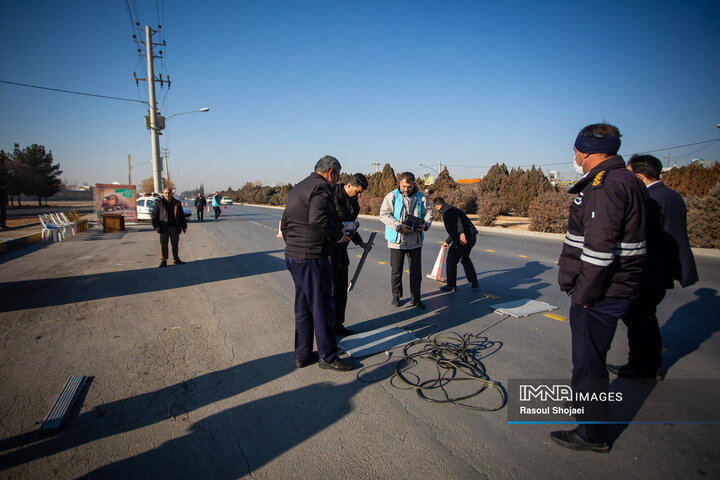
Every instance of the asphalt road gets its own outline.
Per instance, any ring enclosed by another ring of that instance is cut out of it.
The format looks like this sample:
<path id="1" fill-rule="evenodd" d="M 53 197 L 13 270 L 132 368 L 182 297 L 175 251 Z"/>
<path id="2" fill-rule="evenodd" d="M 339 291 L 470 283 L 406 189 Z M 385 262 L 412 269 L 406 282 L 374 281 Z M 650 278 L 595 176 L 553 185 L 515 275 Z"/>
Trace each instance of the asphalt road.
<path id="1" fill-rule="evenodd" d="M 327 372 L 314 365 L 297 371 L 293 364 L 293 286 L 283 260 L 283 240 L 275 237 L 282 210 L 234 205 L 225 209 L 220 221 L 192 222 L 181 240 L 181 256 L 188 264 L 160 269 L 157 236 L 147 224 L 130 226 L 126 232 L 107 234 L 93 228 L 64 243 L 36 245 L 0 256 L 0 339 L 0 476 L 7 478 L 305 478 L 492 478 L 717 478 L 720 474 L 720 427 L 716 424 L 632 424 L 620 428 L 610 454 L 573 452 L 554 445 L 547 434 L 558 425 L 508 425 L 507 408 L 488 412 L 423 401 L 412 391 L 398 388 L 387 379 L 400 352 L 383 353 L 357 361 L 364 370 L 348 373 Z M 420 335 L 435 330 L 472 335 L 489 378 L 505 385 L 513 378 L 561 379 L 570 377 L 570 340 L 567 297 L 556 289 L 556 263 L 562 240 L 482 232 L 472 255 L 482 288 L 472 291 L 461 276 L 458 293 L 440 293 L 438 282 L 423 278 L 423 297 L 428 310 L 391 306 L 389 254 L 381 232 L 348 303 L 347 326 L 361 332 L 389 325 L 409 327 Z M 672 379 L 720 379 L 720 274 L 720 257 L 697 257 L 701 280 L 696 286 L 670 291 L 660 309 L 668 379 L 646 398 L 648 405 Z M 36 431 L 69 375 L 91 375 L 92 382 L 61 433 L 43 437 Z M 557 306 L 552 318 L 541 313 L 518 319 L 493 312 L 491 304 L 529 298 Z M 440 224 L 426 233 L 422 273 L 429 273 L 445 234 Z M 619 326 L 609 362 L 624 363 L 627 347 L 623 325 Z M 500 400 L 491 389 L 472 400 L 477 407 L 496 408 Z M 381 230 L 379 221 L 362 218 L 361 235 Z M 720 392 L 712 392 L 705 403 L 713 410 Z M 353 245 L 350 252 L 353 268 L 361 251 Z"/>

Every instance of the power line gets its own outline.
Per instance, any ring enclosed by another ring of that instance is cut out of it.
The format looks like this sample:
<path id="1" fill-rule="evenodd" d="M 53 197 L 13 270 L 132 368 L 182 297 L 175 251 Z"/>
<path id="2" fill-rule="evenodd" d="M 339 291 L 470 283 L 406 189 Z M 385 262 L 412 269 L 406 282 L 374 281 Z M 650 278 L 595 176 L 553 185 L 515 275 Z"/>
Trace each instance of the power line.
<path id="1" fill-rule="evenodd" d="M 681 148 L 697 145 L 713 143 L 714 142 L 720 142 L 720 139 L 711 139 L 682 145 L 669 147 L 653 150 L 638 152 L 630 154 L 621 153 L 622 156 L 629 157 L 635 154 L 641 154 L 652 153 Z M 486 166 L 482 165 L 458 165 L 444 164 L 448 167 L 461 168 L 490 168 L 495 165 Z M 530 164 L 526 166 L 533 165 L 537 167 L 559 166 L 569 164 L 566 162 L 543 164 Z M 689 153 L 691 154 L 703 149 L 699 149 Z M 524 167 L 527 165 L 519 165 L 518 168 Z"/>
<path id="2" fill-rule="evenodd" d="M 148 104 L 148 102 L 140 100 L 118 97 L 95 94 L 80 92 L 66 90 L 39 86 L 27 84 L 8 81 L 0 80 L 0 83 L 39 89 L 79 95 L 117 100 L 126 101 L 140 103 L 146 105 Z"/>
<path id="3" fill-rule="evenodd" d="M 644 154 L 647 153 L 652 153 L 662 151 L 669 150 L 686 147 L 691 146 L 720 141 L 720 139 L 712 139 L 714 140 L 709 140 L 698 142 L 682 145 L 678 146 L 670 147 L 654 150 L 639 152 Z"/>

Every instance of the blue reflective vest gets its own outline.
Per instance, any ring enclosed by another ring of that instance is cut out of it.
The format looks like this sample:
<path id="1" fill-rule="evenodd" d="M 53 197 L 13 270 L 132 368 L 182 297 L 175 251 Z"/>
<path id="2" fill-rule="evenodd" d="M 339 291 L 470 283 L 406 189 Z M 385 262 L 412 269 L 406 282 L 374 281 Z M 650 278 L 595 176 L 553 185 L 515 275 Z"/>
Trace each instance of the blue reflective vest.
<path id="1" fill-rule="evenodd" d="M 404 206 L 399 188 L 393 191 L 394 195 L 393 216 L 396 220 L 401 221 L 402 215 L 402 210 Z M 385 228 L 385 239 L 390 242 L 397 243 L 398 236 L 399 232 L 386 225 Z M 419 190 L 416 193 L 416 204 L 418 211 L 418 217 L 423 218 L 422 206 L 423 208 L 422 199 L 422 195 Z M 424 232 L 420 231 L 420 240 L 424 241 Z"/>

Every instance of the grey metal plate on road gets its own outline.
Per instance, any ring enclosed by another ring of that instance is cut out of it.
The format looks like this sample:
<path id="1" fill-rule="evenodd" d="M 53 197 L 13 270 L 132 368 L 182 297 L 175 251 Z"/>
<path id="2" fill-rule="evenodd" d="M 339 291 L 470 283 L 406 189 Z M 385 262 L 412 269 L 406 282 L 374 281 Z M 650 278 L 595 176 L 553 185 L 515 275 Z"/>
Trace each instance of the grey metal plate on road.
<path id="1" fill-rule="evenodd" d="M 411 331 L 397 327 L 383 327 L 378 329 L 345 337 L 338 341 L 338 349 L 354 358 L 359 358 L 371 355 L 406 344 L 418 338 Z"/>
<path id="2" fill-rule="evenodd" d="M 40 428 L 40 432 L 49 433 L 54 432 L 61 429 L 71 410 L 79 395 L 87 381 L 88 377 L 80 375 L 81 376 L 73 376 L 69 377 L 59 396 L 45 418 Z"/>
<path id="3" fill-rule="evenodd" d="M 495 310 L 495 313 L 510 315 L 514 317 L 523 317 L 538 313 L 555 310 L 557 307 L 544 302 L 527 299 L 522 299 L 501 304 L 491 305 L 490 308 Z"/>
<path id="4" fill-rule="evenodd" d="M 348 292 L 352 290 L 358 278 L 360 272 L 363 266 L 370 249 L 374 242 L 375 237 L 378 232 L 372 232 L 369 239 L 366 243 L 366 247 L 356 269 L 356 270 L 348 286 Z"/>

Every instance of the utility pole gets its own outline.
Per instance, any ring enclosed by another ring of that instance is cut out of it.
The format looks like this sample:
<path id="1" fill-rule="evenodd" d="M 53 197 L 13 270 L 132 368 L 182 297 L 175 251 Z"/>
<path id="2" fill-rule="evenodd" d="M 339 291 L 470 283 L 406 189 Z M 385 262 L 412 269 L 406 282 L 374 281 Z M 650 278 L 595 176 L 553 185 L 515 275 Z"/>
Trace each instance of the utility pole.
<path id="1" fill-rule="evenodd" d="M 152 31 L 150 27 L 146 25 L 145 29 L 146 43 L 147 71 L 147 80 L 149 88 L 149 113 L 151 136 L 151 142 L 153 166 L 154 186 L 155 192 L 162 192 L 163 188 L 161 179 L 162 167 L 159 157 L 159 131 L 157 127 L 157 114 L 155 90 L 154 61 L 152 46 Z"/>
<path id="2" fill-rule="evenodd" d="M 132 185 L 131 178 L 131 156 L 132 155 L 128 154 L 128 185 Z"/>
<path id="3" fill-rule="evenodd" d="M 170 180 L 170 176 L 168 162 L 168 153 L 167 148 L 163 148 L 163 154 L 165 161 L 166 180 L 169 182 Z"/>
<path id="4" fill-rule="evenodd" d="M 164 80 L 161 74 L 159 79 L 155 79 L 154 68 L 154 58 L 159 58 L 154 55 L 153 50 L 154 45 L 164 46 L 164 42 L 161 44 L 153 44 L 152 39 L 153 31 L 149 26 L 145 26 L 145 43 L 147 66 L 147 78 L 141 79 L 134 74 L 133 79 L 137 82 L 143 80 L 148 82 L 149 94 L 149 101 L 148 116 L 146 119 L 146 127 L 150 130 L 151 136 L 151 142 L 154 186 L 155 192 L 162 192 L 163 188 L 162 169 L 162 164 L 160 156 L 159 137 L 164 126 L 164 120 L 157 108 L 156 101 L 155 86 L 155 82 L 159 82 L 163 86 L 165 82 L 170 86 L 170 79 Z"/>
<path id="5" fill-rule="evenodd" d="M 439 160 L 438 165 L 438 176 L 442 171 L 442 164 Z"/>
<path id="6" fill-rule="evenodd" d="M 379 169 L 379 167 L 380 163 L 376 162 L 375 163 L 371 163 L 371 165 L 374 165 L 376 169 L 376 172 L 374 173 L 378 173 Z"/>

